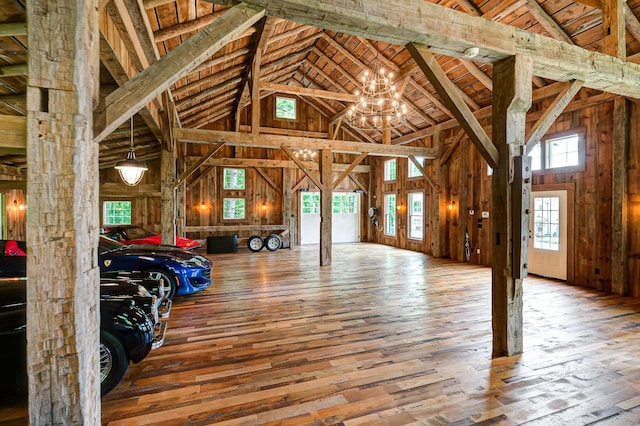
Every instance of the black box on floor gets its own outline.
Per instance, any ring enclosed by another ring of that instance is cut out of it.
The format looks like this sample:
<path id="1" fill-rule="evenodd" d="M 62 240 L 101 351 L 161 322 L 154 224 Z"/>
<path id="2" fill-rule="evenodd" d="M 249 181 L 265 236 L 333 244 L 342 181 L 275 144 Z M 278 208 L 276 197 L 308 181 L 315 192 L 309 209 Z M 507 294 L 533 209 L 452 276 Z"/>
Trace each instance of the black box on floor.
<path id="1" fill-rule="evenodd" d="M 207 254 L 224 253 L 232 253 L 237 252 L 237 235 L 230 236 L 213 236 L 207 237 Z"/>

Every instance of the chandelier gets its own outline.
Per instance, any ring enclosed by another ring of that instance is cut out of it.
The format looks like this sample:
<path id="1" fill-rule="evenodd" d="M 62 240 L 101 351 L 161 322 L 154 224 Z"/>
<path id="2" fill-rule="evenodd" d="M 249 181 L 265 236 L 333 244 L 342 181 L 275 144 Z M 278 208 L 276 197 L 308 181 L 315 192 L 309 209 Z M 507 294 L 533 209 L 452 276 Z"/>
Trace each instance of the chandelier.
<path id="1" fill-rule="evenodd" d="M 121 178 L 126 185 L 131 186 L 135 186 L 141 181 L 145 171 L 148 169 L 145 163 L 136 160 L 135 153 L 133 147 L 133 117 L 131 117 L 130 124 L 130 148 L 127 155 L 126 160 L 120 161 L 113 167 L 118 170 Z"/>
<path id="2" fill-rule="evenodd" d="M 348 120 L 352 126 L 363 129 L 369 129 L 384 130 L 398 127 L 406 123 L 406 106 L 399 101 L 400 96 L 391 82 L 393 75 L 392 73 L 386 74 L 384 69 L 379 67 L 378 63 L 374 62 L 371 73 L 366 70 L 362 80 L 362 91 L 356 91 L 355 94 L 358 100 L 347 112 Z"/>
<path id="3" fill-rule="evenodd" d="M 311 150 L 305 149 L 301 149 L 303 150 L 296 150 L 294 153 L 295 157 L 303 161 L 314 161 L 316 156 L 316 152 Z"/>

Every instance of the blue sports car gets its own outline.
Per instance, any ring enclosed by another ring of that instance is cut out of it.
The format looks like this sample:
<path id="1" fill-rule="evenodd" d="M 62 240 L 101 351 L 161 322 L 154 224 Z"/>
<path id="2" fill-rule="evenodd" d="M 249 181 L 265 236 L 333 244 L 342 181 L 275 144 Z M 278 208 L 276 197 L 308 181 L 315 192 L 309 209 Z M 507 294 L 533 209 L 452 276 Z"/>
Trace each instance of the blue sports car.
<path id="1" fill-rule="evenodd" d="M 191 251 L 168 245 L 126 245 L 100 235 L 98 254 L 101 273 L 102 277 L 116 276 L 123 271 L 135 271 L 148 272 L 152 277 L 163 281 L 166 293 L 170 299 L 175 295 L 185 295 L 197 292 L 210 287 L 212 283 L 211 276 L 212 265 L 210 260 Z"/>

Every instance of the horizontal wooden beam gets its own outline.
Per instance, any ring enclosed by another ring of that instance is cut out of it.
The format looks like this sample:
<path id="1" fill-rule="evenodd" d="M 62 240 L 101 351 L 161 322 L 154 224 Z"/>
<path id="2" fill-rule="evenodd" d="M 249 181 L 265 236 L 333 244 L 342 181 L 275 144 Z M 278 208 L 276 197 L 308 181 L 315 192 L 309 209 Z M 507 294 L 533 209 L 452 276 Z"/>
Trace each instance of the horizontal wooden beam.
<path id="1" fill-rule="evenodd" d="M 287 230 L 289 225 L 215 225 L 213 226 L 186 226 L 182 227 L 182 231 L 187 232 L 223 232 L 246 231 L 268 231 Z"/>
<path id="2" fill-rule="evenodd" d="M 326 0 L 246 0 L 244 4 L 265 7 L 269 15 L 296 22 L 402 46 L 412 43 L 427 45 L 435 53 L 464 59 L 464 52 L 471 47 L 478 47 L 480 52 L 473 61 L 494 64 L 503 59 L 519 53 L 533 58 L 534 75 L 557 81 L 582 80 L 586 87 L 634 98 L 640 98 L 640 66 L 600 53 L 592 51 L 508 25 L 492 21 L 421 0 L 399 0 L 383 2 L 376 0 L 364 0 L 345 2 Z M 217 3 L 228 3 L 228 0 L 212 0 Z"/>
<path id="3" fill-rule="evenodd" d="M 4 23 L 0 23 L 0 37 L 10 37 L 14 36 L 27 35 L 27 22 L 20 22 L 10 23 L 6 22 Z"/>
<path id="4" fill-rule="evenodd" d="M 292 160 L 275 160 L 267 159 L 245 158 L 237 158 L 220 158 L 207 160 L 203 165 L 208 166 L 247 167 L 266 168 L 288 168 L 297 169 L 298 167 Z M 332 172 L 342 172 L 348 168 L 349 164 L 337 163 L 332 163 Z M 350 172 L 355 173 L 366 173 L 370 172 L 370 165 L 358 165 Z M 311 170 L 318 170 L 318 163 L 314 161 L 303 161 L 305 167 Z M 186 157 L 187 164 L 192 163 L 192 157 Z"/>
<path id="5" fill-rule="evenodd" d="M 19 64 L 15 65 L 8 65 L 0 66 L 0 76 L 4 77 L 17 76 L 26 76 L 28 73 L 28 68 L 27 64 Z"/>
<path id="6" fill-rule="evenodd" d="M 433 159 L 438 158 L 438 149 L 407 146 L 399 146 L 336 140 L 324 140 L 309 138 L 274 135 L 261 135 L 213 130 L 174 128 L 173 133 L 177 141 L 208 144 L 213 143 L 224 142 L 228 145 L 279 149 L 283 146 L 287 147 L 316 150 L 329 149 L 335 152 L 358 154 L 366 152 L 373 156 L 385 156 L 406 157 L 413 155 Z"/>
<path id="7" fill-rule="evenodd" d="M 333 92 L 324 90 L 301 87 L 297 87 L 288 85 L 262 82 L 260 84 L 260 90 L 271 90 L 278 93 L 290 94 L 302 96 L 310 96 L 314 97 L 340 101 L 343 102 L 357 102 L 357 96 L 350 94 Z"/>
<path id="8" fill-rule="evenodd" d="M 27 186 L 27 181 L 25 180 L 0 180 L 0 191 L 17 190 L 25 190 L 26 192 Z"/>
<path id="9" fill-rule="evenodd" d="M 27 126 L 27 118 L 23 116 L 0 115 L 0 153 L 7 154 L 26 154 Z"/>

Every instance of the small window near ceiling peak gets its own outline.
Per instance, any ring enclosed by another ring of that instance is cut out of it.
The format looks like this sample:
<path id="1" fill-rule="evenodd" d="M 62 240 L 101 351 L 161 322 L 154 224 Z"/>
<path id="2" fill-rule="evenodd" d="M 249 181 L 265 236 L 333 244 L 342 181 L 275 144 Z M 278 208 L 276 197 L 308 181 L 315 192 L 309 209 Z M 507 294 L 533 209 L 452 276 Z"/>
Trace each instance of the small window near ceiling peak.
<path id="1" fill-rule="evenodd" d="M 131 201 L 105 201 L 103 204 L 103 225 L 127 225 L 131 224 Z"/>
<path id="2" fill-rule="evenodd" d="M 562 134 L 552 135 L 543 139 L 534 146 L 529 153 L 532 171 L 536 171 L 540 173 L 547 173 L 570 172 L 584 168 L 584 143 L 582 134 L 574 132 L 566 132 Z"/>
<path id="3" fill-rule="evenodd" d="M 297 118 L 296 111 L 296 99 L 292 98 L 282 97 L 276 97 L 275 114 L 277 119 L 281 119 L 294 120 Z"/>

